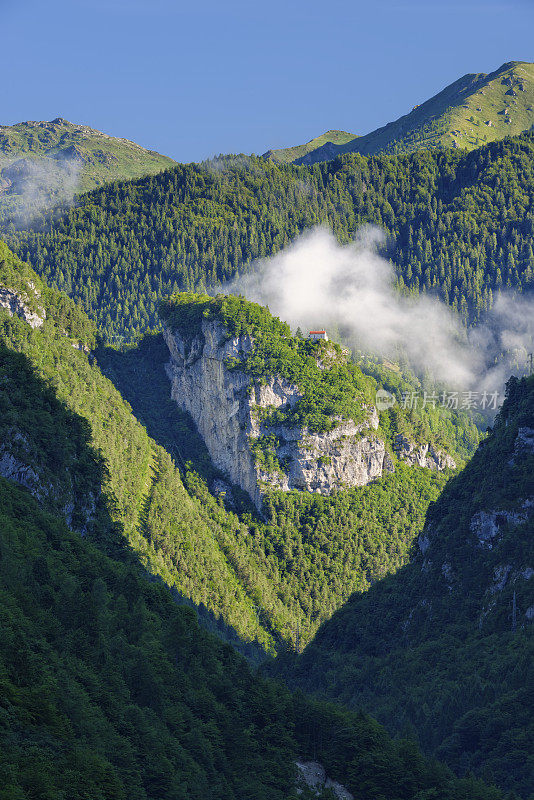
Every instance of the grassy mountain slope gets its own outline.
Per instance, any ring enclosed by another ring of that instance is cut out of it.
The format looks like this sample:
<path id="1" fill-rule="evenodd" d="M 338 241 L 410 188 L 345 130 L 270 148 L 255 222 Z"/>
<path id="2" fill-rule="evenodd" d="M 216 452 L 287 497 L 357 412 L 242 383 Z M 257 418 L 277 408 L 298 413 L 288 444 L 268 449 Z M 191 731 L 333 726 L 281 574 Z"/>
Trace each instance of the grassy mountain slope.
<path id="1" fill-rule="evenodd" d="M 321 224 L 331 228 L 342 243 L 351 240 L 362 223 L 375 223 L 389 235 L 384 253 L 396 265 L 399 287 L 408 292 L 434 292 L 471 322 L 493 303 L 493 294 L 505 286 L 527 291 L 534 281 L 534 134 L 526 133 L 466 154 L 462 151 L 420 152 L 403 156 L 379 156 L 368 158 L 354 154 L 310 167 L 279 165 L 260 159 L 223 159 L 218 170 L 196 165 L 181 165 L 156 176 L 103 188 L 80 197 L 76 209 L 62 209 L 46 218 L 41 228 L 9 237 L 14 248 L 50 283 L 83 302 L 84 307 L 113 342 L 129 340 L 158 325 L 158 299 L 180 290 L 200 290 L 249 270 L 254 259 L 278 252 L 309 227 Z"/>
<path id="2" fill-rule="evenodd" d="M 430 471 L 400 464 L 398 470 L 377 483 L 327 498 L 297 493 L 273 496 L 267 521 L 259 520 L 236 492 L 237 508 L 229 509 L 209 491 L 217 474 L 189 420 L 170 399 L 170 385 L 163 367 L 169 356 L 161 337 L 152 337 L 123 353 L 109 348 L 98 348 L 95 359 L 73 344 L 94 342 L 94 328 L 74 302 L 45 286 L 40 279 L 0 244 L 0 284 L 28 291 L 28 280 L 34 284 L 48 313 L 43 327 L 33 330 L 27 323 L 0 310 L 0 339 L 7 347 L 25 355 L 68 407 L 86 420 L 90 443 L 101 451 L 104 461 L 103 492 L 132 549 L 149 572 L 161 578 L 184 598 L 202 610 L 209 627 L 240 645 L 245 653 L 254 658 L 260 650 L 274 652 L 281 642 L 293 647 L 298 636 L 301 643 L 308 642 L 319 625 L 355 591 L 365 591 L 373 581 L 402 565 L 414 536 L 421 530 L 428 502 L 436 498 L 446 478 Z M 464 459 L 478 437 L 474 425 L 462 416 L 429 413 L 405 423 L 423 436 L 446 435 L 450 451 L 458 459 Z M 53 462 L 54 437 L 39 441 L 36 429 L 22 431 L 27 440 L 26 462 L 46 465 Z M 11 369 L 13 396 L 24 394 L 25 378 Z M 70 486 L 60 486 L 51 510 L 57 510 Z M 100 534 L 111 547 L 116 536 Z M 227 626 L 236 630 L 241 643 Z"/>
<path id="3" fill-rule="evenodd" d="M 534 794 L 534 759 L 532 753 L 534 694 L 534 547 L 534 446 L 534 378 L 509 381 L 508 395 L 491 433 L 466 468 L 448 484 L 438 501 L 431 506 L 418 551 L 410 564 L 360 597 L 355 595 L 322 629 L 294 666 L 285 665 L 292 682 L 356 708 L 364 707 L 394 731 L 416 731 L 425 750 L 443 757 L 460 772 L 472 770 L 529 798 Z"/>
<path id="4" fill-rule="evenodd" d="M 293 147 L 276 150 L 268 150 L 262 157 L 281 163 L 289 163 L 294 162 L 315 151 L 328 145 L 341 146 L 353 141 L 358 137 L 344 131 L 330 130 L 322 135 L 314 138 L 305 144 Z M 334 147 L 333 152 L 337 149 Z"/>
<path id="5" fill-rule="evenodd" d="M 48 122 L 23 122 L 10 126 L 0 126 L 0 214 L 8 215 L 23 207 L 26 214 L 45 206 L 72 197 L 73 193 L 87 191 L 119 179 L 132 179 L 159 172 L 173 165 L 173 160 L 125 139 L 113 137 L 84 125 L 73 124 L 61 118 Z"/>
<path id="6" fill-rule="evenodd" d="M 467 74 L 428 100 L 414 107 L 408 114 L 368 134 L 337 142 L 326 134 L 305 145 L 267 152 L 265 156 L 279 162 L 309 164 L 331 159 L 344 153 L 353 152 L 369 155 L 380 153 L 400 154 L 426 148 L 430 149 L 456 147 L 470 150 L 490 142 L 530 129 L 534 123 L 534 64 L 526 62 L 508 62 L 490 74 Z"/>

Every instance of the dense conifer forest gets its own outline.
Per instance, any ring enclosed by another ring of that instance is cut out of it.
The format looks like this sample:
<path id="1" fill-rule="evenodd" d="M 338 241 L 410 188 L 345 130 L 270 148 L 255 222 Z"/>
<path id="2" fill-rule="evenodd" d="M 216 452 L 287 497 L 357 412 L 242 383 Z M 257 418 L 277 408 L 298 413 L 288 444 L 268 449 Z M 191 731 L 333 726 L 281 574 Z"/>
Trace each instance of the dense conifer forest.
<path id="1" fill-rule="evenodd" d="M 446 767 L 425 760 L 410 741 L 394 741 L 371 718 L 307 699 L 252 674 L 242 657 L 200 628 L 193 611 L 174 604 L 166 589 L 146 582 L 129 550 L 112 559 L 68 528 L 62 520 L 44 512 L 27 493 L 0 477 L 0 688 L 0 753 L 1 795 L 4 800 L 27 800 L 31 798 L 113 800 L 165 797 L 174 800 L 227 800 L 253 797 L 259 800 L 286 800 L 297 797 L 295 759 L 320 758 L 331 775 L 357 790 L 362 800 L 372 800 L 378 796 L 393 800 L 411 800 L 425 791 L 442 800 L 500 800 L 503 794 L 471 779 L 457 780 Z"/>
<path id="2" fill-rule="evenodd" d="M 532 521 L 510 528 L 492 552 L 465 549 L 471 517 L 483 508 L 515 509 L 534 492 L 531 461 L 513 462 L 513 438 L 523 424 L 532 427 L 532 381 L 510 382 L 508 399 L 492 434 L 465 471 L 446 485 L 447 476 L 397 463 L 395 472 L 368 486 L 325 497 L 295 492 L 268 496 L 262 519 L 237 490 L 233 507 L 211 492 L 216 472 L 191 422 L 170 399 L 164 365 L 169 355 L 157 330 L 171 307 L 160 300 L 183 289 L 197 293 L 248 271 L 255 259 L 278 252 L 309 226 L 326 225 L 342 243 L 350 241 L 362 223 L 375 223 L 387 233 L 380 251 L 395 264 L 399 292 L 437 294 L 472 325 L 503 289 L 530 292 L 534 278 L 534 134 L 527 133 L 474 150 L 366 157 L 353 154 L 307 168 L 253 158 L 224 158 L 210 164 L 178 166 L 154 177 L 114 184 L 79 197 L 75 208 L 58 208 L 23 232 L 5 229 L 5 236 L 38 275 L 0 243 L 0 285 L 21 293 L 33 313 L 47 312 L 43 326 L 36 329 L 0 308 L 0 433 L 46 489 L 36 501 L 2 481 L 2 584 L 6 633 L 0 641 L 0 676 L 5 688 L 0 724 L 9 744 L 9 759 L 2 752 L 6 798 L 77 796 L 86 781 L 90 797 L 192 797 L 291 796 L 293 757 L 320 752 L 326 767 L 364 798 L 490 798 L 499 794 L 422 760 L 413 744 L 392 740 L 371 720 L 303 699 L 254 678 L 240 658 L 204 633 L 207 627 L 256 663 L 278 653 L 275 672 L 293 685 L 372 713 L 393 733 L 418 737 L 427 754 L 439 755 L 462 776 L 467 770 L 527 797 L 534 791 L 530 748 L 533 675 L 530 626 L 512 616 L 529 610 L 526 574 L 532 559 Z M 350 415 L 354 389 L 364 401 L 378 384 L 395 391 L 417 379 L 392 373 L 372 361 L 344 365 L 339 376 L 348 391 L 331 393 L 306 366 L 311 346 L 266 313 L 248 320 L 240 300 L 219 300 L 219 312 L 234 331 L 252 326 L 268 346 L 246 367 L 258 378 L 275 368 L 297 371 L 309 393 L 307 410 L 323 427 L 330 411 Z M 439 439 L 463 466 L 480 437 L 468 418 L 430 410 L 418 420 L 394 411 L 380 416 L 381 433 L 389 440 L 398 431 Z M 212 675 L 225 675 L 228 658 L 233 682 L 246 687 L 238 698 L 227 685 L 197 696 L 198 681 L 212 688 Z M 172 638 L 161 617 L 173 618 L 185 663 L 177 666 L 167 647 Z M 263 718 L 268 704 L 273 706 L 272 730 L 258 732 L 252 708 Z M 133 581 L 146 606 L 138 611 L 127 597 L 124 582 Z M 90 631 L 77 641 L 80 609 L 89 609 Z M 232 753 L 218 746 L 228 725 L 236 729 Z M 420 535 L 432 539 L 432 559 L 416 553 Z M 165 584 L 177 602 L 196 608 L 204 629 L 198 629 L 190 611 L 172 604 Z M 61 737 L 67 729 L 86 745 L 72 752 Z M 108 697 L 99 677 L 101 669 L 118 693 Z M 183 764 L 184 786 L 168 765 L 169 761 Z M 121 730 L 109 721 L 107 706 L 115 704 Z M 12 643 L 18 629 L 21 659 L 14 664 Z M 82 761 L 108 783 L 91 783 Z M 64 593 L 79 601 L 69 618 Z M 245 776 L 244 761 L 258 765 L 255 777 Z M 141 620 L 136 633 L 126 625 L 132 614 Z M 178 722 L 167 717 L 170 706 L 180 709 Z M 56 685 L 73 687 L 60 699 Z M 141 766 L 140 752 L 156 753 Z M 185 742 L 177 755 L 176 731 Z M 73 712 L 77 697 L 84 713 Z"/>
<path id="3" fill-rule="evenodd" d="M 0 427 L 3 454 L 18 462 L 18 486 L 0 477 L 0 752 L 1 796 L 4 800 L 145 798 L 285 800 L 297 796 L 295 759 L 320 759 L 329 774 L 363 799 L 412 800 L 428 795 L 443 800 L 500 800 L 502 793 L 470 777 L 458 780 L 445 766 L 424 759 L 410 740 L 394 740 L 370 717 L 310 699 L 254 674 L 241 655 L 199 627 L 195 614 L 165 587 L 165 556 L 172 541 L 160 519 L 150 535 L 150 504 L 142 525 L 134 525 L 139 506 L 133 474 L 151 455 L 164 460 L 164 450 L 151 442 L 125 402 L 82 347 L 94 338 L 94 329 L 80 309 L 48 288 L 2 246 L 1 284 L 13 287 L 45 322 L 33 330 L 25 320 L 0 309 Z M 172 520 L 195 538 L 173 545 L 186 554 L 191 548 L 202 572 L 200 514 L 194 493 L 188 494 L 169 459 L 159 507 L 180 502 Z"/>
<path id="4" fill-rule="evenodd" d="M 509 287 L 525 292 L 533 287 L 534 269 L 532 238 L 534 230 L 534 134 L 529 132 L 471 151 L 419 151 L 408 155 L 367 157 L 351 154 L 309 167 L 279 165 L 259 158 L 225 157 L 213 163 L 180 165 L 158 175 L 131 182 L 116 183 L 79 197 L 75 209 L 60 208 L 34 224 L 34 230 L 24 234 L 11 231 L 9 239 L 23 260 L 29 261 L 46 280 L 80 301 L 110 341 L 130 340 L 159 325 L 158 300 L 179 290 L 201 290 L 246 272 L 255 259 L 277 253 L 305 229 L 320 224 L 332 229 L 340 242 L 349 242 L 363 222 L 375 224 L 387 233 L 383 253 L 395 263 L 400 291 L 435 293 L 472 323 L 492 304 L 495 292 Z"/>
<path id="5" fill-rule="evenodd" d="M 534 378 L 509 381 L 507 396 L 493 430 L 464 470 L 449 482 L 437 502 L 430 505 L 420 547 L 414 548 L 410 564 L 351 600 L 324 625 L 301 657 L 294 664 L 279 658 L 276 668 L 301 687 L 341 701 L 350 707 L 367 709 L 392 730 L 416 732 L 424 749 L 445 759 L 461 773 L 470 769 L 529 798 L 534 792 L 533 730 L 534 644 L 532 633 L 532 576 L 534 519 L 530 511 L 534 488 L 534 456 L 530 447 L 521 447 L 521 432 L 534 430 Z M 476 539 L 475 515 L 496 510 L 500 521 L 493 540 Z"/>

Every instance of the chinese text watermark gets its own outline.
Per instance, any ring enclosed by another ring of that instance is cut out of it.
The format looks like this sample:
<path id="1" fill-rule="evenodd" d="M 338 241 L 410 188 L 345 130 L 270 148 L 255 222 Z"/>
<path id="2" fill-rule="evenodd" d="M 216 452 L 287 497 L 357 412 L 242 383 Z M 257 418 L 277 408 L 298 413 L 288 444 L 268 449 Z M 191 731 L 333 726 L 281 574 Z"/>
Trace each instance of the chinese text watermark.
<path id="1" fill-rule="evenodd" d="M 415 391 L 402 392 L 398 398 L 393 394 L 383 389 L 376 391 L 375 405 L 380 412 L 392 407 L 397 403 L 403 410 L 412 410 L 441 407 L 453 410 L 478 411 L 495 411 L 499 408 L 502 398 L 500 391 L 491 392 L 486 390 L 480 391 L 442 391 L 438 393 L 423 391 Z"/>

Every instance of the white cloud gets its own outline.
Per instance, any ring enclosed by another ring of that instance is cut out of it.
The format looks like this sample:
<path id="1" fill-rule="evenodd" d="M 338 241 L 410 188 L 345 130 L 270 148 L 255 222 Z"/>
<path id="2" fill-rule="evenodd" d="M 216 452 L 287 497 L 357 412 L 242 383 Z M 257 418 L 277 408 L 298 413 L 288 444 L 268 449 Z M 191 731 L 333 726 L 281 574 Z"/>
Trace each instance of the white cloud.
<path id="1" fill-rule="evenodd" d="M 355 349 L 393 359 L 404 356 L 419 374 L 430 374 L 437 380 L 459 389 L 500 390 L 514 366 L 524 368 L 527 350 L 532 347 L 534 300 L 524 297 L 501 296 L 483 324 L 467 333 L 460 320 L 443 302 L 427 295 L 410 298 L 397 293 L 393 266 L 378 254 L 377 245 L 381 240 L 381 232 L 369 226 L 361 229 L 355 243 L 341 247 L 329 231 L 320 228 L 304 233 L 290 246 L 271 258 L 257 262 L 253 271 L 225 289 L 268 306 L 272 312 L 292 325 L 307 330 L 317 327 L 336 327 Z"/>

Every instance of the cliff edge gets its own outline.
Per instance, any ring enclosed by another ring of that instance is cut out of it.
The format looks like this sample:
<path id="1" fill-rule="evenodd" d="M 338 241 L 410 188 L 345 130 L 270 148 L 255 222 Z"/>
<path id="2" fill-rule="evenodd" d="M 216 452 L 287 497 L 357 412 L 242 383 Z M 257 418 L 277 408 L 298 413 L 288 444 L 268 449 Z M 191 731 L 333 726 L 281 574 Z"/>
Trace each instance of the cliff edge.
<path id="1" fill-rule="evenodd" d="M 299 490 L 329 495 L 338 490 L 362 486 L 394 469 L 395 458 L 435 469 L 452 468 L 456 465 L 450 456 L 426 444 L 417 450 L 418 458 L 414 461 L 414 444 L 395 450 L 379 428 L 379 415 L 373 402 L 376 385 L 347 359 L 340 347 L 330 342 L 308 340 L 293 336 L 286 325 L 270 315 L 268 310 L 240 298 L 219 296 L 215 298 L 187 294 L 174 296 L 161 308 L 165 324 L 164 336 L 171 355 L 167 370 L 171 383 L 171 395 L 181 408 L 190 413 L 205 442 L 213 462 L 231 481 L 248 493 L 257 508 L 261 509 L 263 495 L 270 490 Z"/>

